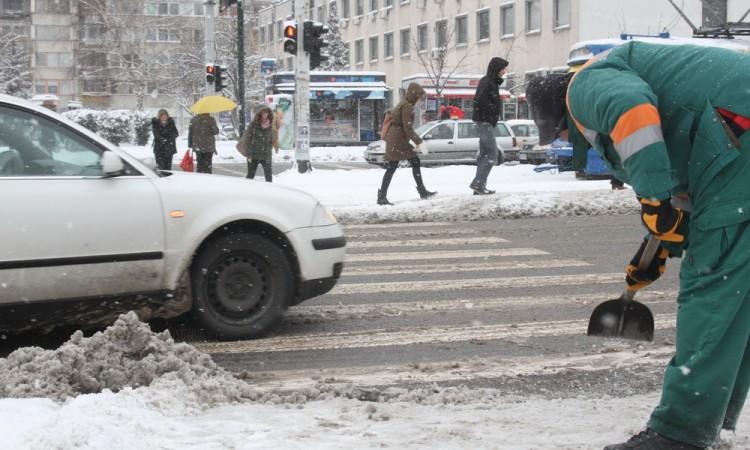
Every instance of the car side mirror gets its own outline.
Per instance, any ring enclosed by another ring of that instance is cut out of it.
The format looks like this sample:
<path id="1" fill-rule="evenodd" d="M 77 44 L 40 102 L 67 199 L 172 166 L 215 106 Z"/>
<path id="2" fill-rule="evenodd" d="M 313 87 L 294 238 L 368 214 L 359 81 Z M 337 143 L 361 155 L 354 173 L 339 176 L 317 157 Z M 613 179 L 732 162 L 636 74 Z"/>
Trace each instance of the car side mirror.
<path id="1" fill-rule="evenodd" d="M 123 174 L 125 169 L 124 163 L 120 157 L 115 153 L 111 151 L 104 151 L 101 157 L 101 162 L 102 172 L 105 177 L 115 177 Z"/>

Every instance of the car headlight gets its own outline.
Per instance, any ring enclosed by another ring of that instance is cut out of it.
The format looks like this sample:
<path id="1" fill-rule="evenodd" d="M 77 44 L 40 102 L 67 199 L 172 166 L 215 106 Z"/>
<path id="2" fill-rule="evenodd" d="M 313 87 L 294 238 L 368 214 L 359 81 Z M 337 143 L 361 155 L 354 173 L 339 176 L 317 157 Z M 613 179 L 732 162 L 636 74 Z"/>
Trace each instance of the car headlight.
<path id="1" fill-rule="evenodd" d="M 318 203 L 314 209 L 312 217 L 312 221 L 311 226 L 326 226 L 336 224 L 337 220 L 333 214 L 325 207 L 322 204 Z"/>

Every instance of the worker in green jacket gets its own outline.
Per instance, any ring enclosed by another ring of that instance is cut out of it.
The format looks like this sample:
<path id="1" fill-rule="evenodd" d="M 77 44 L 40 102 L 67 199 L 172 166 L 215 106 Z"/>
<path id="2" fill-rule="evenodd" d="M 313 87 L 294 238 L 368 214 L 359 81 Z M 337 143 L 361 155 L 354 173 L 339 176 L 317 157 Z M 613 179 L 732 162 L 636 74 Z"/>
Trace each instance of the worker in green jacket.
<path id="1" fill-rule="evenodd" d="M 600 153 L 615 175 L 633 187 L 642 206 L 641 219 L 648 230 L 660 240 L 661 248 L 654 263 L 646 270 L 638 270 L 635 257 L 627 267 L 626 280 L 631 290 L 640 289 L 661 276 L 667 256 L 682 256 L 676 330 L 676 353 L 665 370 L 662 399 L 651 415 L 647 429 L 625 443 L 608 446 L 606 450 L 635 449 L 702 449 L 715 443 L 722 428 L 733 431 L 750 386 L 750 140 L 750 54 L 710 47 L 662 45 L 630 42 L 598 55 L 576 74 L 550 75 L 529 82 L 526 93 L 543 145 L 558 136 L 573 142 L 581 136 Z"/>

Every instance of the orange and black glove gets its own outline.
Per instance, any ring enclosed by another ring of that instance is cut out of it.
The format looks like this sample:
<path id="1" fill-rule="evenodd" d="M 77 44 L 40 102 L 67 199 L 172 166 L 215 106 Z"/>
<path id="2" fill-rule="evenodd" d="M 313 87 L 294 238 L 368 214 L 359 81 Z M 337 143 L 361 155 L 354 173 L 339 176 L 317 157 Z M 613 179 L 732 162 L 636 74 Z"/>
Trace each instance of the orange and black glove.
<path id="1" fill-rule="evenodd" d="M 649 266 L 643 270 L 638 270 L 638 265 L 642 255 L 646 247 L 648 240 L 644 239 L 640 247 L 626 268 L 626 277 L 627 289 L 631 291 L 636 291 L 649 285 L 656 280 L 665 272 L 666 266 L 666 260 L 670 254 L 668 250 L 664 248 L 660 244 L 654 257 Z"/>
<path id="2" fill-rule="evenodd" d="M 685 225 L 686 227 L 685 214 L 681 209 L 673 208 L 669 199 L 661 200 L 651 200 L 644 198 L 639 198 L 642 207 L 641 218 L 648 230 L 660 240 L 668 242 L 681 243 L 685 241 Z"/>

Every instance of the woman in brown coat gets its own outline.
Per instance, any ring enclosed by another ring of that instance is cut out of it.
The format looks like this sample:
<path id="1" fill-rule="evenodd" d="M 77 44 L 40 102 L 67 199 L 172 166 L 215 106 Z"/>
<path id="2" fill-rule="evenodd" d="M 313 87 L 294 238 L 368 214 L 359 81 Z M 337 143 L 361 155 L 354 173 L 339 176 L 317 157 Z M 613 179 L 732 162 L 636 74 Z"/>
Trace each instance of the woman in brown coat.
<path id="1" fill-rule="evenodd" d="M 397 106 L 391 111 L 392 117 L 390 126 L 385 136 L 386 146 L 385 159 L 387 166 L 378 195 L 377 204 L 382 205 L 392 205 L 387 199 L 387 192 L 391 181 L 400 161 L 408 160 L 411 166 L 414 179 L 417 185 L 417 191 L 422 199 L 430 198 L 437 193 L 426 190 L 422 179 L 420 159 L 410 142 L 411 141 L 426 154 L 426 147 L 422 140 L 413 129 L 414 117 L 414 105 L 424 96 L 425 92 L 421 86 L 412 82 L 408 87 L 405 96 Z"/>

